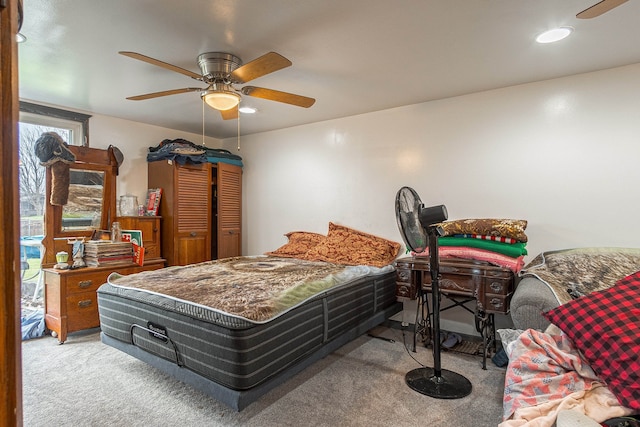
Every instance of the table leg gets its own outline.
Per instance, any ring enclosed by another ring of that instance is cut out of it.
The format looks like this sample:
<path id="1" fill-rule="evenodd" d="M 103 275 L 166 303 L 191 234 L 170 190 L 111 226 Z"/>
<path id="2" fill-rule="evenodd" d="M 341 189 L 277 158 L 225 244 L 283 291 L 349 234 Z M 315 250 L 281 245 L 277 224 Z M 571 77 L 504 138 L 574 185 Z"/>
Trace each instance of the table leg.
<path id="1" fill-rule="evenodd" d="M 481 335 L 483 344 L 482 348 L 483 356 L 482 369 L 486 370 L 486 358 L 496 351 L 495 325 L 493 313 L 488 314 L 484 311 L 478 310 L 475 315 L 476 323 L 476 329 Z"/>
<path id="2" fill-rule="evenodd" d="M 417 306 L 416 317 L 414 325 L 413 347 L 413 351 L 416 352 L 417 340 L 419 334 L 421 337 L 421 341 L 426 344 L 427 342 L 431 340 L 432 335 L 431 331 L 430 310 L 428 302 L 428 294 L 420 290 L 417 299 Z"/>

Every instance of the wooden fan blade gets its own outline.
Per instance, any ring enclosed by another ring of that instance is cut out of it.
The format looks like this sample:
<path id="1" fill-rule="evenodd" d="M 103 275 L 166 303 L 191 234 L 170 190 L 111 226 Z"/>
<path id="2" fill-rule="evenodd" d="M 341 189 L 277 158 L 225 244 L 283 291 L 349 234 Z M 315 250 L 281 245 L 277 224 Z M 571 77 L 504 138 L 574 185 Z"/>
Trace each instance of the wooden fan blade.
<path id="1" fill-rule="evenodd" d="M 223 119 L 224 120 L 228 120 L 237 119 L 238 117 L 238 106 L 235 107 L 228 110 L 220 110 L 221 115 Z"/>
<path id="2" fill-rule="evenodd" d="M 280 91 L 252 86 L 246 86 L 241 89 L 242 93 L 246 95 L 260 98 L 289 104 L 306 108 L 310 107 L 315 103 L 315 99 L 303 96 Z"/>
<path id="3" fill-rule="evenodd" d="M 624 3 L 629 0 L 603 0 L 577 14 L 576 17 L 582 19 L 590 19 L 599 16 Z"/>
<path id="4" fill-rule="evenodd" d="M 165 96 L 183 93 L 189 92 L 200 91 L 205 91 L 206 88 L 183 88 L 181 89 L 177 89 L 145 94 L 136 96 L 128 97 L 125 99 L 138 101 L 139 100 L 143 100 L 155 98 Z"/>
<path id="5" fill-rule="evenodd" d="M 202 81 L 204 79 L 201 75 L 171 64 L 150 57 L 134 52 L 124 51 L 120 51 L 119 54 L 135 59 L 143 61 L 148 63 L 154 65 L 176 72 L 183 74 L 194 79 Z"/>
<path id="6" fill-rule="evenodd" d="M 276 52 L 270 52 L 234 70 L 231 74 L 233 80 L 239 83 L 244 83 L 265 75 L 287 67 L 292 65 L 291 61 Z"/>

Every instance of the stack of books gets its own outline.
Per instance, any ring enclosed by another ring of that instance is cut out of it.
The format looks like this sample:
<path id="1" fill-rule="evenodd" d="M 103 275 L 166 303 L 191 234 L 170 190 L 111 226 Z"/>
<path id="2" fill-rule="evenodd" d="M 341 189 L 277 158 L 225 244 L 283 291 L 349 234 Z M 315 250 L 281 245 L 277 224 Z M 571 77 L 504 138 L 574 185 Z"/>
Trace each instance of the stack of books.
<path id="1" fill-rule="evenodd" d="M 95 267 L 121 263 L 129 263 L 133 262 L 133 248 L 131 242 L 90 241 L 85 243 L 84 260 L 87 266 L 91 267 Z"/>

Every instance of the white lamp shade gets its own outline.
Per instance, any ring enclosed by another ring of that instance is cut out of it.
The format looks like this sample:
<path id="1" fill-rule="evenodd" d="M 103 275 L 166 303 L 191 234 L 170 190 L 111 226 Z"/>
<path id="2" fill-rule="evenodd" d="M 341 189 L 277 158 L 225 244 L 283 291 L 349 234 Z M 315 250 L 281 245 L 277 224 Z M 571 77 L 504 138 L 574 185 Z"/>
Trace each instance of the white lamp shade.
<path id="1" fill-rule="evenodd" d="M 231 109 L 235 107 L 239 104 L 240 100 L 240 95 L 233 92 L 227 91 L 209 91 L 202 95 L 202 97 L 207 104 L 213 108 L 219 110 L 227 110 Z"/>

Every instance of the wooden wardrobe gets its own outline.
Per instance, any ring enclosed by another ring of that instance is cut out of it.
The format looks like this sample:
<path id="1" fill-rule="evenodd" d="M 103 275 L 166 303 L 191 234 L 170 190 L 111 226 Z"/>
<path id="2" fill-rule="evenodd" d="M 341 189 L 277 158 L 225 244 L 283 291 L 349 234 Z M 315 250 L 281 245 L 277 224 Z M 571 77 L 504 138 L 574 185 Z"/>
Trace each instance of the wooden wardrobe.
<path id="1" fill-rule="evenodd" d="M 180 164 L 174 161 L 162 160 L 148 163 L 148 188 L 162 188 L 163 192 L 160 204 L 162 247 L 162 253 L 168 265 L 185 265 L 215 259 L 241 255 L 241 206 L 242 172 L 241 167 L 224 163 Z"/>

